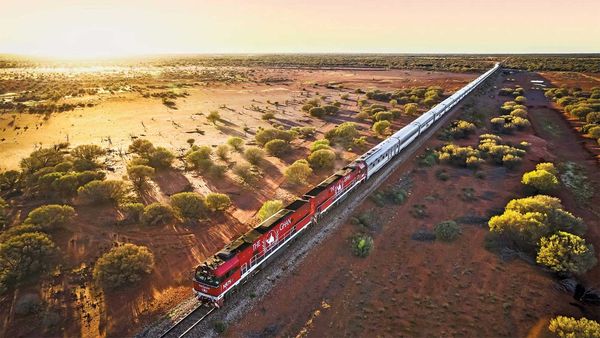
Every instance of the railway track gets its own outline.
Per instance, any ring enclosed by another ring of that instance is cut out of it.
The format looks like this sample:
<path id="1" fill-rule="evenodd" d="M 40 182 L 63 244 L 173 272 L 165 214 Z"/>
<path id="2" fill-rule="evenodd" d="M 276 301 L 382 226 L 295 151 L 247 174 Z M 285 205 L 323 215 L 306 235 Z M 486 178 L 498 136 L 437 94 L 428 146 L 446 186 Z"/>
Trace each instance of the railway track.
<path id="1" fill-rule="evenodd" d="M 195 308 L 188 314 L 180 319 L 176 322 L 159 336 L 161 338 L 170 338 L 179 337 L 177 338 L 185 337 L 199 324 L 213 312 L 217 308 L 213 306 L 205 306 L 200 304 Z"/>

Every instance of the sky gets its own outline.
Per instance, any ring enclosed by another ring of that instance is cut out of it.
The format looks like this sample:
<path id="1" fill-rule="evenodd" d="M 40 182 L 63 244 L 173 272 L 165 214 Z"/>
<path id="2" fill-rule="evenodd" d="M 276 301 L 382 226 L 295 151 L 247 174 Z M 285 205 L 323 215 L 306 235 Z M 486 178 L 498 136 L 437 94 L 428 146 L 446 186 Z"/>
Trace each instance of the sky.
<path id="1" fill-rule="evenodd" d="M 2 0 L 0 7 L 0 53 L 77 58 L 186 53 L 567 53 L 600 52 L 600 0 L 371 0 L 302 0 L 298 1 L 278 0 L 94 0 Z"/>

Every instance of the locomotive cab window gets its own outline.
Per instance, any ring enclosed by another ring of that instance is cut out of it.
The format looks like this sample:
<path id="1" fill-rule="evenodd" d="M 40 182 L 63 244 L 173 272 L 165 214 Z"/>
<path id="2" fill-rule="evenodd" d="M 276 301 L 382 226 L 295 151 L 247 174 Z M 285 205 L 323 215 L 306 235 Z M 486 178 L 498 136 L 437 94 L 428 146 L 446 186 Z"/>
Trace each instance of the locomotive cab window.
<path id="1" fill-rule="evenodd" d="M 220 285 L 220 280 L 210 272 L 205 270 L 200 270 L 200 269 L 196 271 L 195 276 L 196 281 L 200 282 L 201 283 L 212 287 L 216 287 Z"/>

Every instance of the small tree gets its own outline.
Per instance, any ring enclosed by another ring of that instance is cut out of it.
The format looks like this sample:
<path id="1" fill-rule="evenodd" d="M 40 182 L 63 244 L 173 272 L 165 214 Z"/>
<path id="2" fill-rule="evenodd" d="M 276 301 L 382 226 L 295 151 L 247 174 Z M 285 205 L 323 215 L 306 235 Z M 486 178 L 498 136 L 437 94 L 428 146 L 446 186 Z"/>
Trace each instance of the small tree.
<path id="1" fill-rule="evenodd" d="M 314 117 L 321 118 L 326 114 L 325 110 L 321 107 L 313 107 L 309 109 L 309 114 Z"/>
<path id="2" fill-rule="evenodd" d="M 175 155 L 167 149 L 163 147 L 158 147 L 152 152 L 151 152 L 148 158 L 148 164 L 153 167 L 158 169 L 163 168 L 170 168 L 175 158 Z"/>
<path id="3" fill-rule="evenodd" d="M 102 149 L 99 145 L 90 144 L 88 145 L 80 145 L 71 150 L 70 154 L 75 158 L 84 160 L 93 163 L 97 160 L 97 158 L 106 154 L 106 150 Z"/>
<path id="4" fill-rule="evenodd" d="M 207 120 L 214 125 L 216 125 L 217 122 L 221 120 L 220 114 L 218 111 L 214 110 L 210 112 L 207 117 Z"/>
<path id="5" fill-rule="evenodd" d="M 243 151 L 244 145 L 244 141 L 242 138 L 238 137 L 231 137 L 227 140 L 227 144 L 232 147 L 235 151 L 239 152 Z"/>
<path id="6" fill-rule="evenodd" d="M 93 274 L 94 279 L 101 285 L 107 288 L 116 288 L 121 286 L 135 283 L 141 280 L 143 276 L 151 273 L 154 267 L 154 256 L 150 250 L 146 247 L 128 243 L 114 248 L 99 258 L 94 267 Z"/>
<path id="7" fill-rule="evenodd" d="M 335 161 L 336 157 L 335 153 L 331 150 L 325 149 L 320 149 L 310 154 L 308 158 L 308 163 L 309 161 L 311 167 L 315 169 L 326 169 L 333 168 Z"/>
<path id="8" fill-rule="evenodd" d="M 391 125 L 389 121 L 383 120 L 384 121 L 379 121 L 374 123 L 372 127 L 372 129 L 378 136 L 382 137 L 386 135 L 389 131 L 389 129 Z"/>
<path id="9" fill-rule="evenodd" d="M 229 157 L 230 148 L 228 145 L 224 144 L 217 146 L 216 152 L 217 156 L 223 161 L 227 161 Z"/>
<path id="10" fill-rule="evenodd" d="M 187 163 L 194 169 L 203 172 L 207 172 L 213 165 L 213 161 L 209 158 L 212 151 L 209 147 L 204 146 L 199 148 L 188 153 L 185 158 Z"/>
<path id="11" fill-rule="evenodd" d="M 56 253 L 56 248 L 54 242 L 45 234 L 38 232 L 30 232 L 17 235 L 10 237 L 0 245 L 0 292 L 7 288 L 11 283 L 20 281 L 28 277 L 32 274 L 40 272 L 48 269 L 53 258 Z"/>
<path id="12" fill-rule="evenodd" d="M 533 187 L 539 192 L 549 192 L 554 190 L 559 186 L 559 182 L 556 176 L 550 172 L 546 170 L 540 169 L 542 170 L 536 170 L 525 173 L 522 178 L 522 184 Z"/>
<path id="13" fill-rule="evenodd" d="M 260 175 L 257 170 L 253 166 L 243 163 L 235 165 L 233 169 L 233 173 L 239 177 L 242 182 L 246 184 L 251 185 L 256 183 L 260 177 Z"/>
<path id="14" fill-rule="evenodd" d="M 555 333 L 558 337 L 565 338 L 595 338 L 600 337 L 600 325 L 598 322 L 584 318 L 578 320 L 572 317 L 558 316 L 551 320 L 548 328 L 550 332 Z"/>
<path id="15" fill-rule="evenodd" d="M 127 168 L 127 172 L 130 179 L 136 188 L 140 189 L 146 185 L 149 178 L 153 177 L 155 173 L 155 169 L 149 166 L 143 165 L 129 165 Z"/>
<path id="16" fill-rule="evenodd" d="M 206 208 L 206 203 L 204 198 L 200 194 L 193 192 L 181 192 L 183 193 L 178 193 L 171 196 L 171 204 L 173 207 L 182 218 L 190 220 L 193 219 L 197 219 L 204 215 Z"/>
<path id="17" fill-rule="evenodd" d="M 261 222 L 265 221 L 267 219 L 271 216 L 278 212 L 279 210 L 283 209 L 283 202 L 280 200 L 271 200 L 267 201 L 263 204 L 258 212 L 258 217 Z"/>
<path id="18" fill-rule="evenodd" d="M 147 157 L 151 154 L 150 153 L 154 151 L 154 146 L 149 140 L 143 139 L 135 139 L 129 147 L 128 149 L 130 153 L 131 152 L 143 157 Z"/>
<path id="19" fill-rule="evenodd" d="M 440 240 L 445 242 L 449 242 L 453 241 L 459 237 L 461 233 L 461 229 L 459 225 L 455 221 L 449 220 L 450 221 L 445 221 L 437 224 L 434 229 L 437 240 Z"/>
<path id="20" fill-rule="evenodd" d="M 307 184 L 307 180 L 312 174 L 312 170 L 309 164 L 306 160 L 297 160 L 291 165 L 286 169 L 284 174 L 286 178 L 290 183 L 294 184 L 303 185 Z"/>
<path id="21" fill-rule="evenodd" d="M 210 193 L 206 195 L 206 205 L 209 210 L 213 212 L 218 211 L 225 211 L 230 207 L 232 203 L 230 198 L 226 194 L 216 193 Z"/>
<path id="22" fill-rule="evenodd" d="M 141 203 L 125 203 L 120 205 L 119 209 L 121 210 L 124 215 L 124 221 L 133 223 L 137 222 L 141 222 L 144 211 L 145 206 Z"/>
<path id="23" fill-rule="evenodd" d="M 249 147 L 245 150 L 244 154 L 244 158 L 250 163 L 254 165 L 257 165 L 263 160 L 265 155 L 263 150 L 257 147 Z"/>
<path id="24" fill-rule="evenodd" d="M 374 245 L 373 238 L 366 234 L 358 234 L 353 237 L 351 241 L 353 254 L 359 257 L 363 257 L 363 258 L 368 256 L 372 250 Z"/>
<path id="25" fill-rule="evenodd" d="M 159 203 L 152 203 L 144 208 L 143 214 L 141 216 L 141 220 L 143 224 L 151 226 L 164 225 L 169 223 L 174 220 L 174 211 L 170 206 Z"/>
<path id="26" fill-rule="evenodd" d="M 279 139 L 275 139 L 270 141 L 265 144 L 265 148 L 266 150 L 270 155 L 279 157 L 283 155 L 290 150 L 290 146 L 289 143 L 283 140 Z"/>
<path id="27" fill-rule="evenodd" d="M 568 272 L 576 274 L 582 274 L 593 267 L 597 262 L 592 244 L 586 245 L 585 240 L 579 236 L 560 231 L 550 237 L 543 237 L 540 242 L 540 248 L 536 259 L 537 263 L 542 264 L 557 272 Z"/>
<path id="28" fill-rule="evenodd" d="M 70 222 L 75 215 L 75 211 L 71 206 L 65 205 L 45 205 L 35 209 L 30 212 L 24 222 L 25 223 L 41 227 L 43 229 L 49 230 L 58 228 L 64 226 Z"/>
<path id="29" fill-rule="evenodd" d="M 113 180 L 109 180 L 103 181 L 95 180 L 86 184 L 78 189 L 78 195 L 89 202 L 102 203 L 110 202 L 117 204 L 125 198 L 129 192 L 129 190 L 123 181 Z"/>

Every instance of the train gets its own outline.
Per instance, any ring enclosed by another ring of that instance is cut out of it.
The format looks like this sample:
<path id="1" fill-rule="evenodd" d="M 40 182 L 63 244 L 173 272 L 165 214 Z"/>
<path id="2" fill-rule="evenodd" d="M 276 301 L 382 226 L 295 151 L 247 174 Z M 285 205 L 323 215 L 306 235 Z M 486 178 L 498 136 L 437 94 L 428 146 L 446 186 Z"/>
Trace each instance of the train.
<path id="1" fill-rule="evenodd" d="M 316 224 L 323 215 L 335 205 L 341 202 L 349 193 L 368 180 L 421 135 L 432 125 L 501 67 L 498 62 L 492 68 L 395 133 L 372 148 L 352 162 L 339 170 L 302 196 L 227 245 L 195 268 L 193 279 L 193 291 L 197 299 L 203 302 L 213 304 L 218 307 L 223 305 L 225 296 L 241 283 L 247 280 L 259 269 L 269 262 L 269 259 L 290 241 L 298 236 L 310 226 Z"/>

